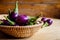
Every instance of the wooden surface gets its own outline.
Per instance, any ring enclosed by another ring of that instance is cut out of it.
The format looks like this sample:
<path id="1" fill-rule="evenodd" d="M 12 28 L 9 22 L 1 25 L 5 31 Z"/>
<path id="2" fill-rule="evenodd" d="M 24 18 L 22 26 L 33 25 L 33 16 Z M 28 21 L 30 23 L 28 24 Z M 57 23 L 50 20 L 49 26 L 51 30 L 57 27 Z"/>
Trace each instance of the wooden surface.
<path id="1" fill-rule="evenodd" d="M 43 15 L 41 16 L 49 17 L 60 18 L 59 14 L 60 16 L 60 0 L 18 0 L 19 1 L 19 12 L 20 14 L 24 14 L 34 16 L 41 14 Z M 8 13 L 8 9 L 14 9 L 15 5 L 14 7 L 15 4 L 15 1 L 18 1 L 16 0 L 1 0 L 0 3 L 0 14 L 7 13 Z M 54 4 L 55 3 L 57 4 Z"/>
<path id="2" fill-rule="evenodd" d="M 40 3 L 46 2 L 50 2 L 48 3 L 53 2 L 57 3 L 60 2 L 60 0 L 1 0 L 0 2 L 13 2 L 17 1 L 22 2 L 42 2 Z"/>
<path id="3" fill-rule="evenodd" d="M 38 32 L 37 32 L 32 36 L 28 38 L 20 39 L 21 40 L 60 40 L 60 19 L 53 19 L 53 24 L 51 26 L 43 28 L 38 30 Z M 17 39 L 11 36 L 9 36 L 1 32 L 0 33 L 0 38 L 5 39 L 13 39 L 11 38 Z M 1 17 L 3 18 L 2 15 Z"/>
<path id="4" fill-rule="evenodd" d="M 19 14 L 24 14 L 32 16 L 36 16 L 42 14 L 42 16 L 47 17 L 49 17 L 60 18 L 59 14 L 60 16 L 60 4 L 20 4 L 19 7 Z M 14 4 L 8 4 L 4 5 L 6 4 L 1 4 L 0 7 L 0 14 L 4 14 L 4 13 L 8 14 L 8 9 L 12 9 L 10 10 L 14 9 Z"/>

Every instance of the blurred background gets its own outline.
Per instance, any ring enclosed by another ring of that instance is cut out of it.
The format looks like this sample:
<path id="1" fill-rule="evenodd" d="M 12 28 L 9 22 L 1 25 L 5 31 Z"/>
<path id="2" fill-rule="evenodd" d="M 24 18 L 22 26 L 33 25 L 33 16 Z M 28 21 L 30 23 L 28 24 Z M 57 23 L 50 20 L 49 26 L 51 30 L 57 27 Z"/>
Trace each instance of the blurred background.
<path id="1" fill-rule="evenodd" d="M 15 1 L 19 1 L 19 12 L 20 14 L 24 14 L 32 16 L 36 16 L 41 14 L 41 16 L 45 17 L 58 18 L 60 19 L 60 0 L 0 0 L 0 14 L 8 14 L 8 9 L 12 9 L 10 10 L 14 9 L 15 5 L 14 7 L 15 3 Z"/>

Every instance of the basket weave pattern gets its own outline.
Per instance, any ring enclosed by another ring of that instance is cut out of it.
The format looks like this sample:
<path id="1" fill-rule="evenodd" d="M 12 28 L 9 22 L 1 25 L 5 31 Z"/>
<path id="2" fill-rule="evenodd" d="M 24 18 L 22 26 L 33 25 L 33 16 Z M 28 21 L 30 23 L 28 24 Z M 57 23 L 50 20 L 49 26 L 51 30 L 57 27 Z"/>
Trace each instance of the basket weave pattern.
<path id="1" fill-rule="evenodd" d="M 33 33 L 34 33 L 39 29 L 41 28 L 41 25 L 37 25 L 36 27 L 26 27 L 22 26 L 24 27 L 18 26 L 20 27 L 11 26 L 13 27 L 9 26 L 0 26 L 0 30 L 9 35 L 16 37 L 29 37 L 33 35 Z"/>

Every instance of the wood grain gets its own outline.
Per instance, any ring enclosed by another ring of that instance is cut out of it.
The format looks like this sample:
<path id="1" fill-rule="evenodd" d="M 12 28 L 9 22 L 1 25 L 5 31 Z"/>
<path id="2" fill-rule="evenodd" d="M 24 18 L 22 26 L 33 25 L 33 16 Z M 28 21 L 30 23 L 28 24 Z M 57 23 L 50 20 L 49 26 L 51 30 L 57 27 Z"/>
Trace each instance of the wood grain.
<path id="1" fill-rule="evenodd" d="M 60 2 L 60 0 L 1 0 L 0 2 L 13 2 L 17 1 L 22 2 L 20 1 L 25 2 Z"/>
<path id="2" fill-rule="evenodd" d="M 59 5 L 60 0 L 18 0 L 19 2 L 19 12 L 20 14 L 24 14 L 32 16 L 36 16 L 42 14 L 42 16 L 47 17 L 49 17 L 60 18 L 59 14 L 60 16 L 60 3 Z M 11 8 L 9 9 L 14 9 L 15 5 L 14 7 L 15 3 L 14 5 L 15 1 L 18 1 L 16 0 L 1 0 L 0 3 L 0 14 L 7 13 L 8 13 L 8 9 Z M 20 4 L 20 2 L 24 2 L 22 3 L 27 2 L 27 4 Z M 38 4 L 40 3 L 48 3 L 46 4 Z M 52 3 L 53 2 L 53 4 L 49 4 Z M 32 4 L 30 3 L 33 2 Z M 55 3 L 57 4 L 54 4 Z"/>

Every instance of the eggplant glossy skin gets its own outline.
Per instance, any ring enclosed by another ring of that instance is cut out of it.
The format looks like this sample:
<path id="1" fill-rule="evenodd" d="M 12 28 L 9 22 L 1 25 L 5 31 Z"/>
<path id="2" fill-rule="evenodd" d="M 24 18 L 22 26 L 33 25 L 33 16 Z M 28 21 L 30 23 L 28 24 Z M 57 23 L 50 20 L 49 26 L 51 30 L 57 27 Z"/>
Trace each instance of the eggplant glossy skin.
<path id="1" fill-rule="evenodd" d="M 28 22 L 28 16 L 24 15 L 19 15 L 16 20 L 16 23 L 20 25 L 21 26 L 22 25 L 26 25 Z"/>
<path id="2" fill-rule="evenodd" d="M 11 13 L 10 11 L 9 18 L 10 19 L 13 21 L 15 21 L 15 20 L 18 16 L 18 1 L 16 1 L 15 7 L 13 11 Z"/>
<path id="3" fill-rule="evenodd" d="M 49 19 L 45 21 L 50 25 L 54 22 L 50 19 Z"/>
<path id="4" fill-rule="evenodd" d="M 43 21 L 45 23 L 47 19 L 47 18 L 44 17 L 40 20 Z"/>
<path id="5" fill-rule="evenodd" d="M 47 21 L 49 27 L 53 22 L 51 19 L 43 17 L 43 18 L 40 20 L 44 22 L 44 25 Z"/>
<path id="6" fill-rule="evenodd" d="M 48 19 L 44 17 L 40 20 L 42 21 L 46 21 Z"/>
<path id="7" fill-rule="evenodd" d="M 16 21 L 15 20 L 18 16 L 18 14 L 13 12 L 11 12 L 10 16 L 9 14 L 9 19 L 11 19 L 12 21 Z"/>
<path id="8" fill-rule="evenodd" d="M 2 22 L 1 26 L 2 25 L 10 25 L 8 21 L 6 20 L 1 20 Z"/>

